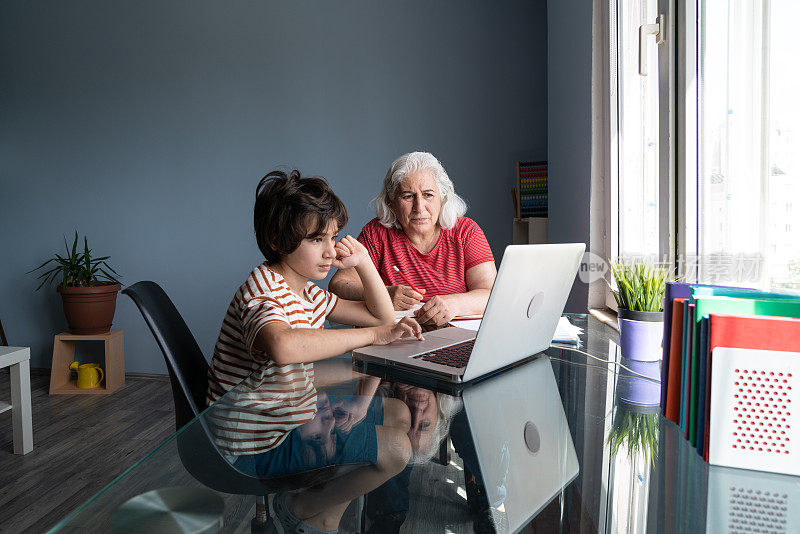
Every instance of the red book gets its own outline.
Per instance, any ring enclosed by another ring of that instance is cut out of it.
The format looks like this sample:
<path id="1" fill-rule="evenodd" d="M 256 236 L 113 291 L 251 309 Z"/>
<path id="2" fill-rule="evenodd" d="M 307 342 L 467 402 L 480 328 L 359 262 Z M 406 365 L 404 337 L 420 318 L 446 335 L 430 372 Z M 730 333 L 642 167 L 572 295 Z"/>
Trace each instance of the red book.
<path id="1" fill-rule="evenodd" d="M 712 357 L 713 348 L 721 347 L 768 350 L 790 352 L 800 352 L 800 319 L 770 316 L 748 316 L 720 315 L 710 314 L 709 319 L 709 333 L 706 381 L 706 422 L 704 432 L 704 460 L 708 462 L 710 415 L 710 393 Z"/>
<path id="2" fill-rule="evenodd" d="M 683 303 L 685 299 L 681 298 L 673 299 L 668 367 L 667 374 L 668 378 L 665 417 L 679 425 L 680 413 L 680 407 L 681 377 L 683 326 Z"/>

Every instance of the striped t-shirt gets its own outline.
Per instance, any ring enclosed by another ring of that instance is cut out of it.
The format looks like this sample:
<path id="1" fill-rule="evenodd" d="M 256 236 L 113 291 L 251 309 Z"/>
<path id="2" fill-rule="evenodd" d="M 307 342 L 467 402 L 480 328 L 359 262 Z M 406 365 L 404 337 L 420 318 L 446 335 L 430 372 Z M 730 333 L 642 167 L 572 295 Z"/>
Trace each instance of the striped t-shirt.
<path id="1" fill-rule="evenodd" d="M 385 285 L 407 285 L 401 275 L 392 268 L 396 264 L 416 288 L 427 290 L 422 299 L 426 301 L 433 296 L 467 292 L 466 271 L 472 267 L 485 262 L 494 261 L 491 250 L 483 232 L 476 222 L 466 217 L 459 217 L 454 227 L 447 230 L 442 230 L 438 242 L 428 254 L 422 254 L 413 245 L 402 229 L 383 227 L 377 218 L 372 220 L 363 228 L 358 240 L 364 244 Z"/>
<path id="2" fill-rule="evenodd" d="M 316 390 L 313 384 L 314 372 L 313 363 L 297 363 L 278 365 L 272 361 L 269 354 L 255 350 L 253 345 L 258 332 L 264 325 L 273 322 L 287 323 L 293 328 L 322 328 L 326 317 L 336 306 L 339 298 L 308 281 L 302 297 L 293 293 L 281 275 L 262 264 L 254 269 L 233 297 L 224 318 L 208 373 L 207 403 L 211 404 L 237 385 L 235 390 L 216 405 L 211 415 L 218 446 L 227 453 L 237 455 L 265 452 L 279 445 L 291 430 L 312 420 L 316 411 Z"/>

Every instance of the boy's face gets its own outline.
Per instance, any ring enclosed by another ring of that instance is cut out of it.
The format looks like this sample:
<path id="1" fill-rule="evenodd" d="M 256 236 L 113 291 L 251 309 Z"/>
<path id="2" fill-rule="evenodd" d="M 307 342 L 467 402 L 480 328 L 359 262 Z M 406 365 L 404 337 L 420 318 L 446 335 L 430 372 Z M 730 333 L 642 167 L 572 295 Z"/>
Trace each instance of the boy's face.
<path id="1" fill-rule="evenodd" d="M 322 235 L 304 238 L 296 250 L 282 258 L 281 263 L 302 277 L 309 279 L 322 279 L 329 273 L 332 262 L 336 256 L 334 246 L 338 237 L 338 223 L 334 220 L 330 220 Z"/>

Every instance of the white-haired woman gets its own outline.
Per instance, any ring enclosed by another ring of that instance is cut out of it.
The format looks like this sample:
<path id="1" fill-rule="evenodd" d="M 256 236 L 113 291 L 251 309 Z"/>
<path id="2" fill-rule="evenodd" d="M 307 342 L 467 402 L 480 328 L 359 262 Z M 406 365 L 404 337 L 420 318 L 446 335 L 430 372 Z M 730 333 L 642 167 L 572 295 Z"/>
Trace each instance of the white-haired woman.
<path id="1" fill-rule="evenodd" d="M 375 199 L 376 217 L 363 228 L 358 240 L 364 244 L 388 289 L 396 310 L 408 310 L 424 302 L 415 313 L 419 323 L 440 326 L 457 316 L 483 313 L 497 273 L 492 253 L 484 234 L 476 222 L 465 217 L 466 204 L 455 192 L 452 182 L 439 161 L 429 152 L 411 152 L 400 157 L 392 163 L 384 179 L 382 192 Z M 338 271 L 330 281 L 329 289 L 343 298 L 364 299 L 360 278 L 351 268 Z"/>

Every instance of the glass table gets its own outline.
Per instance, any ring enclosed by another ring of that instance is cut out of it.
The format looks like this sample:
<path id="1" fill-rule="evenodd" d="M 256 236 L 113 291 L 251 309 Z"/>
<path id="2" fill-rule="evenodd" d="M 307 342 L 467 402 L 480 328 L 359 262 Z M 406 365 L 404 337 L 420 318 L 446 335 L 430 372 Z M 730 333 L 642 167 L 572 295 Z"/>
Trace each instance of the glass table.
<path id="1" fill-rule="evenodd" d="M 684 439 L 679 428 L 663 418 L 651 399 L 658 398 L 659 383 L 622 371 L 617 332 L 590 316 L 568 315 L 572 323 L 584 329 L 578 348 L 594 358 L 566 347 L 553 347 L 495 375 L 463 386 L 440 383 L 379 365 L 355 363 L 347 355 L 314 365 L 319 409 L 312 429 L 302 436 L 310 442 L 323 436 L 323 447 L 316 441 L 314 451 L 339 450 L 360 425 L 378 424 L 367 416 L 354 424 L 337 412 L 342 394 L 369 401 L 377 397 L 405 402 L 412 416 L 408 434 L 413 461 L 403 470 L 349 505 L 339 524 L 340 532 L 715 532 L 719 530 L 763 532 L 797 532 L 800 525 L 790 505 L 800 500 L 800 478 L 707 465 Z M 185 452 L 236 404 L 242 383 L 54 527 L 51 532 L 249 532 L 256 507 L 254 494 L 231 494 L 210 489 L 222 475 L 197 473 L 197 462 L 187 470 Z M 138 523 L 143 508 L 160 512 L 161 523 Z M 312 480 L 306 484 L 335 484 L 336 479 Z M 659 375 L 656 369 L 639 369 L 643 375 Z"/>

